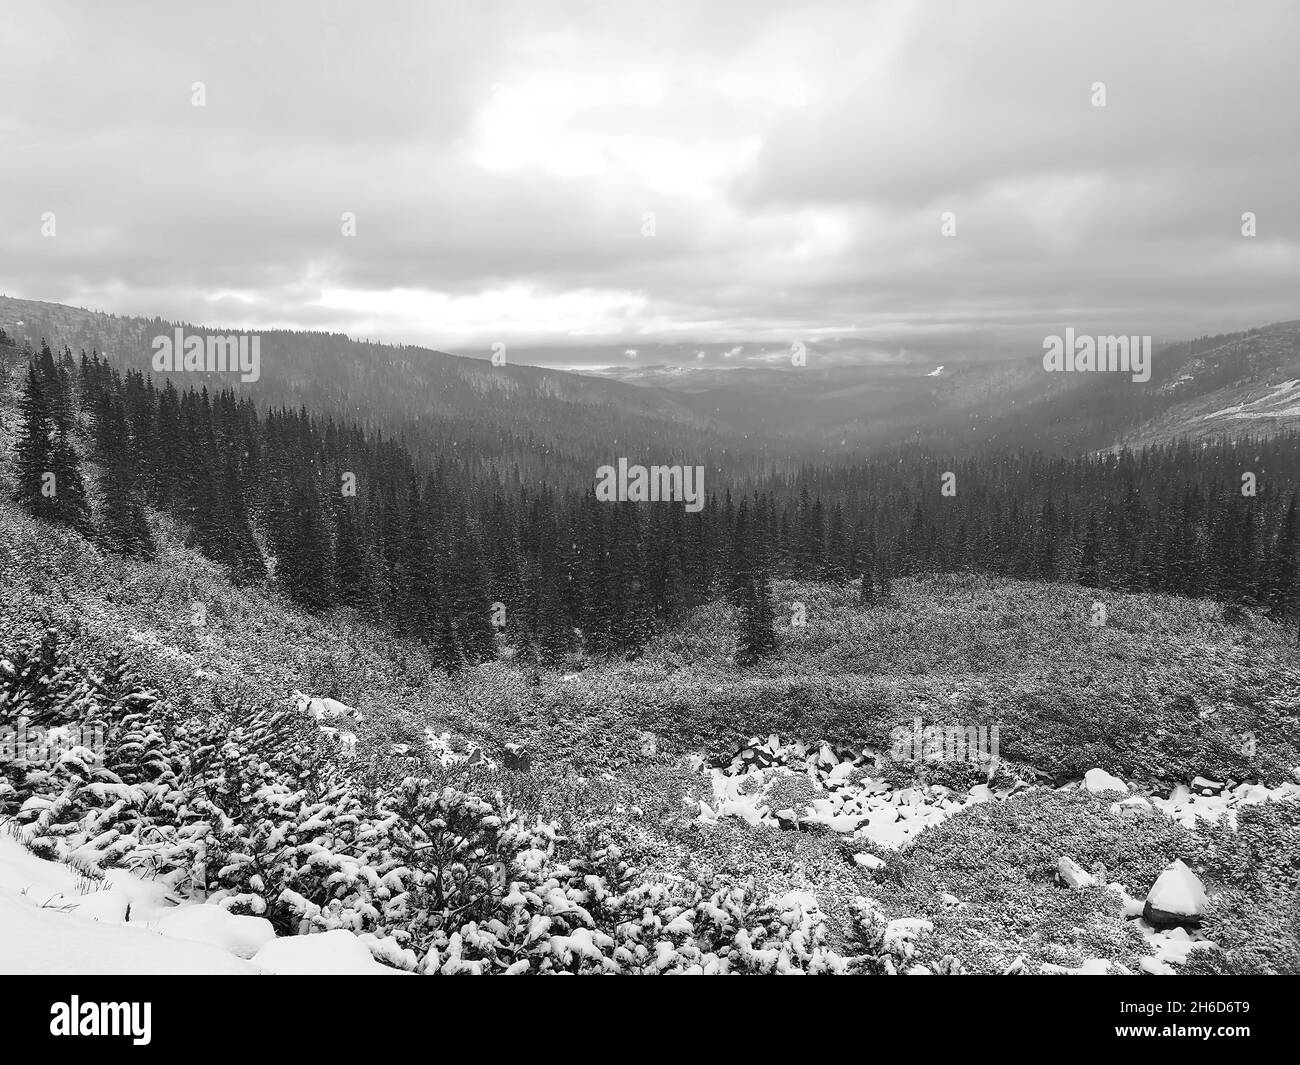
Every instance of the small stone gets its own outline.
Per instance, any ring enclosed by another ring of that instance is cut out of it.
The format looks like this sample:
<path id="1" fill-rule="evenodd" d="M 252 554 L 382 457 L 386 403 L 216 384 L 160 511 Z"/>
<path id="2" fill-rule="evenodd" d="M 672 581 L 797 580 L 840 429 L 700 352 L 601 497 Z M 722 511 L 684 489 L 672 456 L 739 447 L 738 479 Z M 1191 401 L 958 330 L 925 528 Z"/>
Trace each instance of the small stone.
<path id="1" fill-rule="evenodd" d="M 774 812 L 772 816 L 777 820 L 778 824 L 782 829 L 791 830 L 796 828 L 798 824 L 798 816 L 794 810 L 790 808 L 786 808 Z"/>
<path id="2" fill-rule="evenodd" d="M 531 770 L 531 757 L 529 753 L 521 744 L 515 743 L 505 745 L 504 765 L 506 769 L 525 772 Z"/>
<path id="3" fill-rule="evenodd" d="M 1097 886 L 1097 880 L 1072 859 L 1063 855 L 1058 861 L 1058 877 L 1064 885 L 1072 889 L 1092 887 Z"/>

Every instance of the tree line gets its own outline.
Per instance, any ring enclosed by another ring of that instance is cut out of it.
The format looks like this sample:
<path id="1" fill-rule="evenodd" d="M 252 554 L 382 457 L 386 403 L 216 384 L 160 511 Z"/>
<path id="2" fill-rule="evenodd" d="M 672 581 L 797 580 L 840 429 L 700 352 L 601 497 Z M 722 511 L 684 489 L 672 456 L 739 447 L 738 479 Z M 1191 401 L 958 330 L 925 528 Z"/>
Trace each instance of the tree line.
<path id="1" fill-rule="evenodd" d="M 558 665 L 571 651 L 627 656 L 706 601 L 726 597 L 740 605 L 737 660 L 754 662 L 775 648 L 773 578 L 859 582 L 864 603 L 889 598 L 894 577 L 929 572 L 974 571 L 1116 589 L 1212 597 L 1267 611 L 1278 620 L 1296 619 L 1298 526 L 1294 485 L 1300 464 L 1300 435 L 1166 446 L 1065 458 L 1012 450 L 985 450 L 956 458 L 907 447 L 851 463 L 713 481 L 704 510 L 689 514 L 681 503 L 603 503 L 586 491 L 482 467 L 458 451 L 418 460 L 400 438 L 297 408 L 258 409 L 246 394 L 161 385 L 134 369 L 123 374 L 98 354 L 54 353 L 46 342 L 25 361 L 14 459 L 16 500 L 36 516 L 75 527 L 113 550 L 148 558 L 155 550 L 145 508 L 153 507 L 176 518 L 191 545 L 244 581 L 271 580 L 311 611 L 353 608 L 429 645 L 436 661 L 450 671 L 497 654 L 497 631 L 541 664 Z"/>

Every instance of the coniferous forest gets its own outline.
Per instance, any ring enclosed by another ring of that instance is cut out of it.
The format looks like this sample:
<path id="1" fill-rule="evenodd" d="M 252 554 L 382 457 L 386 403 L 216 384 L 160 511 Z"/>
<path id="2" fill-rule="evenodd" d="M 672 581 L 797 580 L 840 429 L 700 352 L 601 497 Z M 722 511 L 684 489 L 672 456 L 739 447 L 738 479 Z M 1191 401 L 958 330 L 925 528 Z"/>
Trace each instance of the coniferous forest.
<path id="1" fill-rule="evenodd" d="M 773 577 L 861 583 L 864 597 L 875 597 L 896 576 L 967 571 L 1079 584 L 1103 590 L 1164 592 L 1249 606 L 1282 621 L 1296 618 L 1300 435 L 1158 446 L 1063 459 L 1020 450 L 952 457 L 906 448 L 859 463 L 803 468 L 788 476 L 731 480 L 720 469 L 701 512 L 688 514 L 683 505 L 600 504 L 593 493 L 471 467 L 453 457 L 418 465 L 399 439 L 300 410 L 260 410 L 248 396 L 157 385 L 136 370 L 123 374 L 96 353 L 54 353 L 45 342 L 23 362 L 16 499 L 35 515 L 92 533 L 111 549 L 145 557 L 153 551 L 144 507 L 170 512 L 199 550 L 243 582 L 273 578 L 287 595 L 311 610 L 355 607 L 430 645 L 447 671 L 494 656 L 494 626 L 523 641 L 539 662 L 555 665 L 570 651 L 627 656 L 703 602 L 726 596 L 745 606 L 745 656 L 751 661 L 771 647 Z M 103 471 L 93 515 L 81 467 L 83 457 Z M 83 441 L 73 429 L 80 411 L 90 428 Z M 48 473 L 59 490 L 41 491 Z"/>

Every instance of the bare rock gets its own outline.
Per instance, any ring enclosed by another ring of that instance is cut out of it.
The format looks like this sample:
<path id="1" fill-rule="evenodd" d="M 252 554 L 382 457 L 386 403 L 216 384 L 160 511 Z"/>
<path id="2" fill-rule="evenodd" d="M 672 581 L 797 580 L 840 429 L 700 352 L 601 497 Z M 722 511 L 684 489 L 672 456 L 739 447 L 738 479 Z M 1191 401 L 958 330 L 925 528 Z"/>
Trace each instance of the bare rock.
<path id="1" fill-rule="evenodd" d="M 1097 886 L 1097 879 L 1071 858 L 1063 855 L 1058 861 L 1058 877 L 1062 884 L 1072 889 L 1078 889 Z"/>

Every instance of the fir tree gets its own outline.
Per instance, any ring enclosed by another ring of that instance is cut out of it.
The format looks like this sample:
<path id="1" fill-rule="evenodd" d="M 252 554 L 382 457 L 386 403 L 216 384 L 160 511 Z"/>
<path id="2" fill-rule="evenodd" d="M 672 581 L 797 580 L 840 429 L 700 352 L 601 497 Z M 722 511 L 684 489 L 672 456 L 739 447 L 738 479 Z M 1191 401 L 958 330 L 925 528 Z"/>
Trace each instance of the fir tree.
<path id="1" fill-rule="evenodd" d="M 142 558 L 151 558 L 154 553 L 154 541 L 146 518 L 144 506 L 132 468 L 124 455 L 115 455 L 105 468 L 102 484 L 103 499 L 99 517 L 99 534 L 102 541 L 112 550 Z"/>
<path id="2" fill-rule="evenodd" d="M 740 612 L 736 659 L 738 665 L 751 666 L 774 652 L 777 644 L 775 628 L 775 606 L 766 572 L 759 571 L 747 584 L 740 594 Z"/>
<path id="3" fill-rule="evenodd" d="M 35 363 L 29 363 L 19 408 L 22 421 L 17 447 L 15 500 L 27 510 L 39 517 L 55 520 L 57 516 L 57 502 L 49 490 L 48 476 L 53 470 L 53 448 L 50 440 L 53 422 L 45 387 L 38 374 Z"/>

